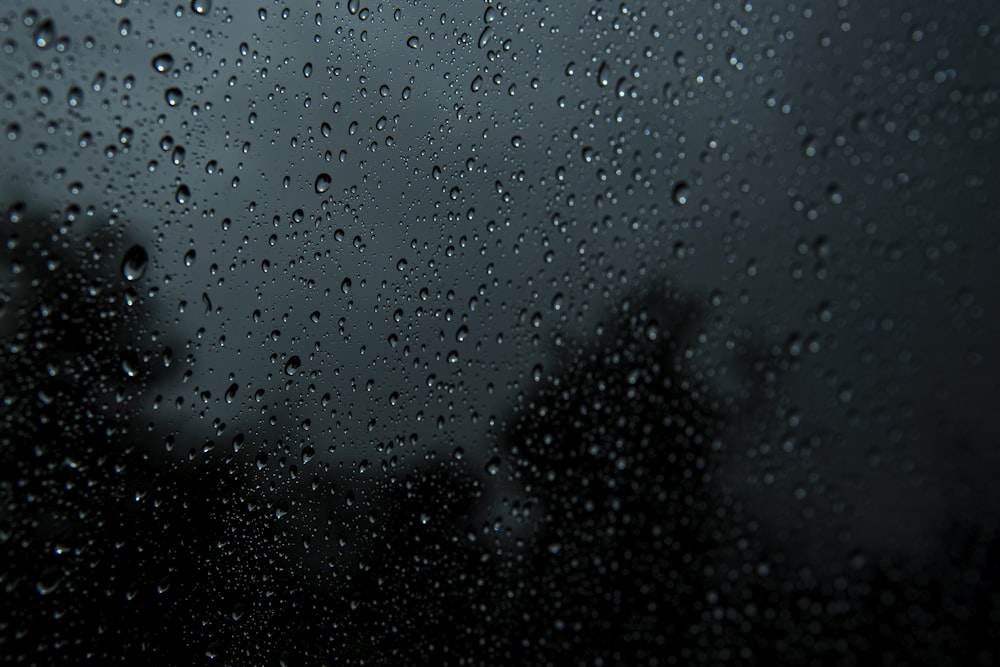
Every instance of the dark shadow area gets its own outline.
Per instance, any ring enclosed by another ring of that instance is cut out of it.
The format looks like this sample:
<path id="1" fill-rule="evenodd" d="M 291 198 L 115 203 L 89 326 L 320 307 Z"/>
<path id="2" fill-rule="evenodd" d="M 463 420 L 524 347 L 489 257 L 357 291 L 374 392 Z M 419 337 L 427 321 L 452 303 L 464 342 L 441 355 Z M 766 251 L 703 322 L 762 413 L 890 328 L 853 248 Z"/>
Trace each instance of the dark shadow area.
<path id="1" fill-rule="evenodd" d="M 498 610 L 494 602 L 495 573 L 506 566 L 486 557 L 486 542 L 468 522 L 480 494 L 478 482 L 448 465 L 367 486 L 327 475 L 313 476 L 312 493 L 350 498 L 349 507 L 329 513 L 324 528 L 303 536 L 302 525 L 281 520 L 291 506 L 310 509 L 310 500 L 259 492 L 262 474 L 252 463 L 225 454 L 230 442 L 177 443 L 174 432 L 139 418 L 166 373 L 163 360 L 179 347 L 155 331 L 162 314 L 147 298 L 143 274 L 150 259 L 141 241 L 119 228 L 103 227 L 84 233 L 17 203 L 9 208 L 5 229 L 2 329 L 2 436 L 0 440 L 4 614 L 0 629 L 0 651 L 14 661 L 45 664 L 120 661 L 148 664 L 202 664 L 217 659 L 226 664 L 439 664 L 487 650 Z M 165 442 L 181 456 L 162 453 Z M 316 551 L 325 568 L 315 569 Z M 197 460 L 182 460 L 188 449 Z"/>
<path id="2" fill-rule="evenodd" d="M 776 400 L 783 393 L 779 361 L 757 352 L 745 351 L 745 391 L 722 397 L 699 374 L 697 327 L 703 317 L 694 298 L 666 291 L 632 296 L 606 318 L 613 323 L 600 344 L 563 361 L 563 370 L 517 408 L 506 448 L 540 514 L 540 526 L 522 583 L 517 631 L 522 640 L 517 662 L 536 664 L 662 665 L 667 664 L 994 664 L 999 611 L 996 520 L 986 506 L 980 515 L 955 515 L 934 556 L 910 558 L 855 550 L 845 561 L 811 562 L 802 555 L 788 527 L 774 526 L 772 517 L 752 516 L 739 492 L 720 474 L 731 448 L 755 430 L 750 425 L 768 412 L 754 395 Z M 966 492 L 982 491 L 985 480 L 981 474 Z"/>
<path id="3" fill-rule="evenodd" d="M 143 274 L 150 259 L 143 243 L 118 226 L 75 231 L 58 219 L 34 216 L 23 204 L 14 204 L 4 224 L 2 342 L 2 434 L 0 438 L 5 614 L 0 641 L 7 656 L 48 664 L 116 660 L 164 664 L 200 662 L 223 647 L 252 647 L 257 628 L 276 621 L 261 615 L 259 601 L 276 591 L 294 597 L 293 568 L 273 546 L 283 538 L 270 519 L 274 510 L 254 502 L 246 492 L 248 480 L 234 469 L 202 464 L 179 465 L 162 454 L 166 434 L 142 425 L 138 417 L 173 351 L 156 329 L 156 315 Z M 294 621 L 295 606 L 267 603 L 266 609 L 289 608 L 288 621 Z"/>
<path id="4" fill-rule="evenodd" d="M 481 525 L 485 481 L 455 460 L 363 485 L 328 472 L 314 477 L 313 494 L 350 498 L 347 509 L 260 492 L 260 474 L 251 463 L 219 453 L 190 463 L 156 453 L 171 434 L 137 417 L 160 379 L 171 342 L 156 330 L 158 313 L 143 282 L 144 244 L 119 228 L 76 230 L 14 204 L 4 221 L 0 463 L 3 467 L 0 543 L 6 614 L 0 624 L 0 651 L 14 661 L 44 664 L 122 661 L 149 664 L 450 664 L 641 665 L 696 664 L 992 664 L 999 617 L 996 523 L 990 514 L 954 522 L 939 555 L 928 563 L 860 552 L 816 570 L 800 559 L 764 517 L 753 516 L 723 474 L 733 441 L 781 391 L 780 365 L 760 352 L 744 351 L 743 388 L 722 396 L 700 367 L 698 328 L 704 317 L 695 298 L 672 291 L 630 295 L 610 314 L 600 343 L 564 354 L 552 375 L 512 407 L 499 457 L 523 494 L 528 537 L 506 537 L 500 526 Z M 329 513 L 308 530 L 282 519 L 290 505 Z M 176 442 L 178 452 L 201 448 Z"/>

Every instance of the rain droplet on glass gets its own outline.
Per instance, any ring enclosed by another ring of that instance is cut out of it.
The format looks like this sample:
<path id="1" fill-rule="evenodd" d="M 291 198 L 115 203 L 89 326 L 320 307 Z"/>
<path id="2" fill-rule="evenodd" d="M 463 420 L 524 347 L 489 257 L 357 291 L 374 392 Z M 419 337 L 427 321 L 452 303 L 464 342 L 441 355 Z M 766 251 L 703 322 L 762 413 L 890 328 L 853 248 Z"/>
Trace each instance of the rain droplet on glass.
<path id="1" fill-rule="evenodd" d="M 122 273 L 125 279 L 129 281 L 136 281 L 142 276 L 147 268 L 149 259 L 147 251 L 141 245 L 133 245 L 124 255 L 121 267 Z"/>

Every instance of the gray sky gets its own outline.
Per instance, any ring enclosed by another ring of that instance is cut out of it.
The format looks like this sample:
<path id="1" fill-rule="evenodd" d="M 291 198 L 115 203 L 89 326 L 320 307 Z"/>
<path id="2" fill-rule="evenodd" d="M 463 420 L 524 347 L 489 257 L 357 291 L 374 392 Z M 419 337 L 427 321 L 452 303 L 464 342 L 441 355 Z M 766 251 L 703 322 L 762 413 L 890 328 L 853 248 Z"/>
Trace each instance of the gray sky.
<path id="1" fill-rule="evenodd" d="M 595 328 L 625 295 L 665 282 L 709 303 L 703 341 L 720 389 L 740 387 L 737 352 L 748 340 L 783 360 L 785 401 L 746 442 L 733 433 L 732 481 L 768 515 L 794 521 L 817 494 L 820 514 L 838 497 L 859 510 L 852 520 L 859 539 L 889 547 L 933 530 L 937 509 L 965 473 L 962 466 L 940 468 L 945 446 L 966 432 L 976 443 L 997 430 L 992 287 L 997 281 L 997 197 L 990 191 L 997 120 L 995 80 L 977 55 L 997 45 L 976 2 L 932 22 L 894 1 L 875 8 L 793 8 L 787 3 L 639 5 L 446 3 L 446 11 L 414 2 L 351 13 L 344 2 L 282 12 L 280 7 L 216 3 L 211 14 L 174 13 L 174 3 L 69 5 L 53 19 L 69 49 L 38 49 L 22 38 L 25 3 L 13 3 L 2 26 L 16 46 L 5 59 L 3 123 L 20 125 L 3 166 L 7 189 L 60 207 L 73 199 L 94 207 L 96 225 L 111 217 L 145 243 L 153 262 L 141 282 L 162 332 L 184 343 L 158 393 L 165 398 L 149 418 L 195 443 L 214 436 L 214 420 L 247 434 L 246 462 L 282 440 L 294 451 L 314 447 L 315 461 L 352 471 L 396 457 L 403 468 L 460 450 L 481 470 L 518 394 L 553 371 L 557 340 L 572 351 L 595 340 Z M 174 60 L 166 73 L 154 71 L 152 60 L 164 52 Z M 66 104 L 73 87 L 83 90 L 82 103 Z M 316 192 L 319 176 L 330 175 L 330 188 Z"/>

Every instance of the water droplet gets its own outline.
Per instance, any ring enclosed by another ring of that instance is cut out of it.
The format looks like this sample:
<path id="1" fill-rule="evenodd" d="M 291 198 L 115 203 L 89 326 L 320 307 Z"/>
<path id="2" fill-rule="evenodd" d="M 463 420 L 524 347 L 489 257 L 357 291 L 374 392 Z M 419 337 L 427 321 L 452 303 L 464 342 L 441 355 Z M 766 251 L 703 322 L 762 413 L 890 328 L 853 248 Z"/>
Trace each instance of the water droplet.
<path id="1" fill-rule="evenodd" d="M 678 205 L 684 205 L 688 203 L 690 196 L 690 186 L 685 182 L 681 181 L 673 188 L 672 197 L 673 201 Z"/>
<path id="2" fill-rule="evenodd" d="M 145 249 L 139 245 L 133 245 L 124 255 L 121 268 L 123 276 L 129 281 L 134 281 L 139 279 L 144 273 L 148 265 L 149 257 Z"/>
<path id="3" fill-rule="evenodd" d="M 224 396 L 225 401 L 228 405 L 232 403 L 238 390 L 238 383 L 232 383 L 225 393 Z"/>
<path id="4" fill-rule="evenodd" d="M 815 135 L 809 135 L 802 141 L 802 152 L 805 157 L 815 157 L 818 153 L 817 141 Z"/>
<path id="5" fill-rule="evenodd" d="M 137 376 L 139 372 L 138 362 L 138 356 L 133 352 L 127 352 L 122 361 L 122 369 L 126 376 L 130 378 L 133 378 Z"/>
<path id="6" fill-rule="evenodd" d="M 301 363 L 300 356 L 294 355 L 288 359 L 284 367 L 284 372 L 290 376 L 294 376 L 300 367 Z"/>
<path id="7" fill-rule="evenodd" d="M 34 42 L 38 48 L 44 49 L 48 48 L 52 45 L 56 38 L 55 27 L 51 19 L 46 19 L 40 23 L 33 33 L 33 38 Z"/>
<path id="8" fill-rule="evenodd" d="M 478 40 L 478 44 L 479 48 L 484 48 L 488 43 L 492 33 L 492 29 L 490 25 L 487 25 L 483 30 L 480 35 Z"/>
<path id="9" fill-rule="evenodd" d="M 59 568 L 51 567 L 42 572 L 36 584 L 36 589 L 40 595 L 46 595 L 53 592 L 60 585 L 62 574 Z"/>
<path id="10" fill-rule="evenodd" d="M 341 290 L 345 295 L 349 294 L 352 284 L 350 278 L 345 278 L 341 285 Z"/>
<path id="11" fill-rule="evenodd" d="M 597 79 L 598 83 L 601 87 L 605 87 L 609 85 L 610 81 L 610 70 L 606 62 L 602 62 L 597 74 Z"/>
<path id="12" fill-rule="evenodd" d="M 418 37 L 414 35 L 409 37 L 406 42 L 407 46 L 412 49 L 418 49 L 420 45 Z"/>
<path id="13" fill-rule="evenodd" d="M 172 107 L 178 106 L 183 100 L 183 93 L 179 88 L 173 87 L 165 90 L 165 99 L 168 105 Z"/>
<path id="14" fill-rule="evenodd" d="M 316 179 L 314 186 L 316 193 L 322 194 L 328 191 L 333 180 L 329 174 L 324 172 L 319 174 Z"/>
<path id="15" fill-rule="evenodd" d="M 191 8 L 196 14 L 203 15 L 208 14 L 211 10 L 211 0 L 192 0 L 191 4 Z"/>
<path id="16" fill-rule="evenodd" d="M 98 71 L 95 75 L 91 82 L 91 87 L 94 92 L 100 92 L 104 87 L 106 83 L 107 77 L 106 73 L 102 71 Z"/>
<path id="17" fill-rule="evenodd" d="M 492 457 L 488 462 L 486 466 L 486 471 L 489 475 L 494 476 L 499 472 L 501 466 L 501 462 L 499 457 Z"/>
<path id="18" fill-rule="evenodd" d="M 188 187 L 182 184 L 177 189 L 175 193 L 175 197 L 178 204 L 186 204 L 190 199 L 191 193 Z"/>
<path id="19" fill-rule="evenodd" d="M 827 189 L 827 197 L 829 201 L 833 204 L 838 205 L 842 203 L 844 199 L 843 194 L 839 189 L 838 184 L 830 184 Z"/>
<path id="20" fill-rule="evenodd" d="M 67 94 L 67 105 L 73 108 L 79 107 L 83 102 L 83 92 L 81 88 L 75 86 L 70 88 Z"/>
<path id="21" fill-rule="evenodd" d="M 151 62 L 154 70 L 160 73 L 167 73 L 172 69 L 174 62 L 173 57 L 168 53 L 161 53 L 153 58 Z"/>

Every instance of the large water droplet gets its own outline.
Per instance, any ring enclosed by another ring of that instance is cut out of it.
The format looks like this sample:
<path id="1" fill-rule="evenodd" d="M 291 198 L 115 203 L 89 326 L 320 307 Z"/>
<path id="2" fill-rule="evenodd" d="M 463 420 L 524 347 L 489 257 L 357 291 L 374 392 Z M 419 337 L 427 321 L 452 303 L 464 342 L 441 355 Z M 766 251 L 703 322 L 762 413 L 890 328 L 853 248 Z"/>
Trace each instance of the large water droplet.
<path id="1" fill-rule="evenodd" d="M 597 76 L 598 83 L 601 87 L 605 87 L 609 85 L 610 81 L 610 70 L 606 62 L 601 64 L 601 65 L 598 71 Z"/>
<path id="2" fill-rule="evenodd" d="M 341 290 L 345 295 L 349 294 L 352 284 L 350 278 L 345 278 L 341 285 Z"/>
<path id="3" fill-rule="evenodd" d="M 72 86 L 67 93 L 67 104 L 72 108 L 79 107 L 83 102 L 83 91 L 80 87 Z"/>
<path id="4" fill-rule="evenodd" d="M 172 107 L 177 106 L 183 101 L 183 93 L 179 88 L 173 87 L 165 90 L 165 99 L 168 105 Z"/>
<path id="5" fill-rule="evenodd" d="M 42 572 L 36 584 L 36 589 L 40 595 L 46 595 L 53 592 L 59 586 L 62 577 L 62 573 L 59 568 L 51 567 Z"/>
<path id="6" fill-rule="evenodd" d="M 329 174 L 324 172 L 319 174 L 316 179 L 314 185 L 316 193 L 322 194 L 329 190 L 332 182 L 332 178 Z"/>
<path id="7" fill-rule="evenodd" d="M 136 377 L 139 373 L 139 362 L 138 355 L 133 351 L 125 353 L 122 363 L 122 369 L 125 375 L 130 378 Z"/>
<path id="8" fill-rule="evenodd" d="M 407 46 L 412 49 L 416 49 L 419 48 L 419 38 L 415 35 L 409 37 L 406 42 Z"/>
<path id="9" fill-rule="evenodd" d="M 192 0 L 191 4 L 191 8 L 196 14 L 203 15 L 208 14 L 211 10 L 211 0 Z"/>
<path id="10" fill-rule="evenodd" d="M 488 462 L 486 466 L 486 471 L 489 475 L 494 476 L 500 471 L 501 465 L 501 460 L 497 457 L 492 457 Z"/>
<path id="11" fill-rule="evenodd" d="M 296 355 L 289 358 L 284 367 L 284 372 L 290 376 L 294 376 L 300 367 L 301 363 L 300 357 Z"/>
<path id="12" fill-rule="evenodd" d="M 162 53 L 152 58 L 152 66 L 156 72 L 167 73 L 172 69 L 174 62 L 173 57 L 168 53 Z"/>
<path id="13" fill-rule="evenodd" d="M 44 49 L 48 48 L 54 43 L 56 36 L 55 27 L 51 19 L 46 19 L 39 24 L 33 34 L 33 40 L 37 47 Z"/>
<path id="14" fill-rule="evenodd" d="M 144 273 L 148 265 L 149 257 L 145 249 L 139 245 L 133 245 L 124 255 L 121 268 L 123 276 L 129 281 L 134 281 L 139 279 Z"/>
<path id="15" fill-rule="evenodd" d="M 678 205 L 684 205 L 688 203 L 690 196 L 690 188 L 686 182 L 681 181 L 673 188 L 672 197 L 673 201 Z"/>

